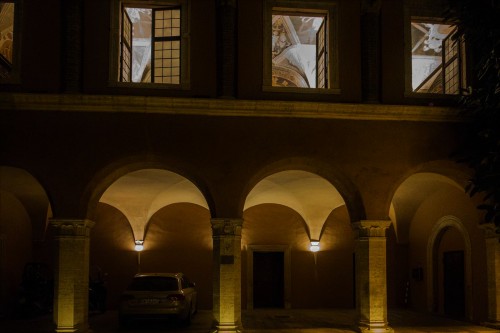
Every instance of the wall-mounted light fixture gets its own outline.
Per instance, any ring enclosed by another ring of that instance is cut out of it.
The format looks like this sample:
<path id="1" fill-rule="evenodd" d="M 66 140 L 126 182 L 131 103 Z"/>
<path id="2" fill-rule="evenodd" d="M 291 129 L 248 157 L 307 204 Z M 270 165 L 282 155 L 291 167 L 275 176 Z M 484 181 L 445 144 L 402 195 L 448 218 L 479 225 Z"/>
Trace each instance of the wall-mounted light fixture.
<path id="1" fill-rule="evenodd" d="M 311 244 L 309 249 L 310 249 L 311 252 L 318 252 L 320 249 L 319 243 L 321 243 L 317 240 L 311 240 Z"/>
<path id="2" fill-rule="evenodd" d="M 144 241 L 142 240 L 135 240 L 135 251 L 139 252 L 143 250 L 144 248 Z"/>

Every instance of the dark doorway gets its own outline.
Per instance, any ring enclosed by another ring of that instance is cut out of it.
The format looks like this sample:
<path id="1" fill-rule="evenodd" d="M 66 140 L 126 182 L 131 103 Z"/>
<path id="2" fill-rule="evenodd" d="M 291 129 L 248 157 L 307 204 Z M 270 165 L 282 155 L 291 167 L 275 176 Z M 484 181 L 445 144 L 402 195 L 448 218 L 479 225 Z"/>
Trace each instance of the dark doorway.
<path id="1" fill-rule="evenodd" d="M 464 251 L 450 251 L 443 253 L 443 279 L 444 301 L 444 315 L 457 318 L 465 318 L 465 295 L 464 262 Z"/>
<path id="2" fill-rule="evenodd" d="M 253 300 L 254 308 L 284 308 L 284 252 L 253 252 Z"/>

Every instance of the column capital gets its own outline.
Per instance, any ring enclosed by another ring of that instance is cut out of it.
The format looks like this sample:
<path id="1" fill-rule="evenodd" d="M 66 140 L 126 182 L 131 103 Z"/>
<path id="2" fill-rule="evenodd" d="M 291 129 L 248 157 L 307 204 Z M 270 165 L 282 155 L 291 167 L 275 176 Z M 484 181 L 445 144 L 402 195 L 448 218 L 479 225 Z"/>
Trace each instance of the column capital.
<path id="1" fill-rule="evenodd" d="M 385 231 L 389 228 L 391 224 L 391 220 L 363 220 L 356 222 L 352 223 L 353 229 L 358 232 L 358 237 L 385 237 Z"/>
<path id="2" fill-rule="evenodd" d="M 498 232 L 497 234 L 496 225 L 493 223 L 483 223 L 485 224 L 480 224 L 478 228 L 483 229 L 484 235 L 486 239 L 496 238 L 500 239 L 500 235 Z"/>
<path id="3" fill-rule="evenodd" d="M 84 236 L 89 237 L 90 233 L 90 229 L 95 225 L 95 222 L 87 219 L 82 220 L 74 219 L 51 219 L 50 223 L 53 227 L 55 231 L 55 235 L 60 237 L 61 236 Z"/>
<path id="4" fill-rule="evenodd" d="M 213 236 L 241 236 L 241 232 L 243 223 L 243 219 L 237 218 L 215 218 L 211 219 L 212 226 Z"/>

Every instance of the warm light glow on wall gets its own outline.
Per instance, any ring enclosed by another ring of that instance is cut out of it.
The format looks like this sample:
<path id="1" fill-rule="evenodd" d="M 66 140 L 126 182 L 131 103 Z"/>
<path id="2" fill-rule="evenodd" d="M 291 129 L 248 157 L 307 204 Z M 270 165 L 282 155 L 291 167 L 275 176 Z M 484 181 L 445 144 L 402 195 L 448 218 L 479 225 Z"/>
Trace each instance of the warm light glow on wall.
<path id="1" fill-rule="evenodd" d="M 135 243 L 135 251 L 139 252 L 143 250 L 144 248 L 144 241 L 142 240 L 136 240 Z"/>
<path id="2" fill-rule="evenodd" d="M 313 240 L 311 241 L 310 250 L 312 252 L 318 252 L 320 250 L 319 241 L 315 240 Z"/>

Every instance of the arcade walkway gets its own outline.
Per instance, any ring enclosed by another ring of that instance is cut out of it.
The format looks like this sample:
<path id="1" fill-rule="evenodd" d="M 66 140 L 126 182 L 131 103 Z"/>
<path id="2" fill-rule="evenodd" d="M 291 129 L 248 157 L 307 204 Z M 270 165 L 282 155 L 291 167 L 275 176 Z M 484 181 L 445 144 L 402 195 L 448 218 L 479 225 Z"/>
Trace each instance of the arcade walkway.
<path id="1" fill-rule="evenodd" d="M 243 316 L 244 333 L 341 333 L 354 332 L 355 310 L 329 309 L 323 310 L 266 310 L 244 311 Z M 211 311 L 199 311 L 193 319 L 192 324 L 188 327 L 184 327 L 168 322 L 162 322 L 150 323 L 138 322 L 122 329 L 118 328 L 117 313 L 113 311 L 109 311 L 103 314 L 97 314 L 89 316 L 89 321 L 93 333 L 115 333 L 119 332 L 136 333 L 206 333 L 210 331 L 211 323 Z M 449 332 L 460 333 L 491 333 L 500 331 L 464 322 L 402 310 L 389 309 L 389 323 L 394 329 L 396 333 L 445 333 Z M 51 317 L 48 316 L 30 320 L 0 320 L 0 331 L 12 333 L 51 333 Z"/>

